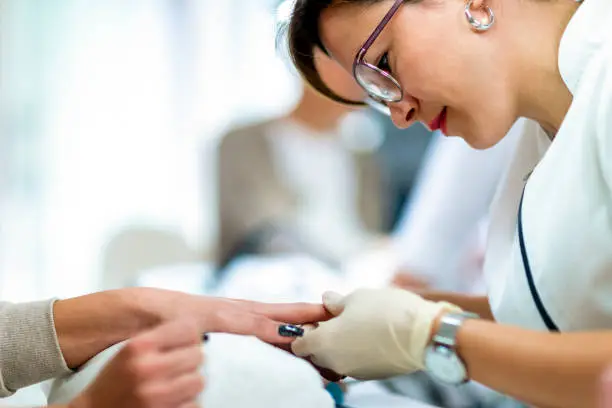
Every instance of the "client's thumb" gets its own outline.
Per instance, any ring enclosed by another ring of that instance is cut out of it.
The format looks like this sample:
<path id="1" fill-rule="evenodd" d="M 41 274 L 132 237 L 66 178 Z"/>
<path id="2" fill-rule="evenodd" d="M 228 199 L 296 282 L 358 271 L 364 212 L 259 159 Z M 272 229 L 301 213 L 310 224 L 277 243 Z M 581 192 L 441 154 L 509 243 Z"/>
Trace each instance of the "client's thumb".
<path id="1" fill-rule="evenodd" d="M 322 296 L 323 303 L 328 312 L 337 317 L 344 309 L 344 296 L 332 291 L 324 292 L 323 297 Z"/>

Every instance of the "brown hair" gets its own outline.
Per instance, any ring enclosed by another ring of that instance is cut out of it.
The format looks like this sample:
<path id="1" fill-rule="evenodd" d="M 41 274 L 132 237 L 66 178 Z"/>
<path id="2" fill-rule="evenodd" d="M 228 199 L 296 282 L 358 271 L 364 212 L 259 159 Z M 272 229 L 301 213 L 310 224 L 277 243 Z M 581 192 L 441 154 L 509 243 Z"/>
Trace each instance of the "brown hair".
<path id="1" fill-rule="evenodd" d="M 323 81 L 316 67 L 314 52 L 317 47 L 327 55 L 329 54 L 322 42 L 320 35 L 319 24 L 320 14 L 329 7 L 345 4 L 372 4 L 381 0 L 296 0 L 292 16 L 281 34 L 286 32 L 287 36 L 289 52 L 293 63 L 305 81 L 323 95 L 337 102 L 355 106 L 362 106 L 366 103 L 346 99 L 332 91 Z"/>

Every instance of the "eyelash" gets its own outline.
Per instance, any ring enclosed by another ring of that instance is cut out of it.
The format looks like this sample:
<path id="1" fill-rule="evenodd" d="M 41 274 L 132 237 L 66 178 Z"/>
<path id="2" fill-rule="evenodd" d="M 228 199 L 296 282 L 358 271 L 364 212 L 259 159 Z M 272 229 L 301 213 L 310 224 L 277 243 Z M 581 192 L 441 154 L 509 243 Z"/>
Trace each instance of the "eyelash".
<path id="1" fill-rule="evenodd" d="M 378 62 L 377 67 L 382 70 L 391 74 L 391 69 L 389 61 L 389 57 L 388 52 L 385 52 L 381 57 Z"/>

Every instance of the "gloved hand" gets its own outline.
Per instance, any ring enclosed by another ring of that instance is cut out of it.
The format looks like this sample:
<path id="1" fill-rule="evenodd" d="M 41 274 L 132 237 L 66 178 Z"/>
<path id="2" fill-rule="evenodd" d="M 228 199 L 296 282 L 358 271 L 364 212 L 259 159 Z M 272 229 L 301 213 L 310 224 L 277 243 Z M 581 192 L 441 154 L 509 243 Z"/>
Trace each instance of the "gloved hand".
<path id="1" fill-rule="evenodd" d="M 379 379 L 414 372 L 424 368 L 424 351 L 429 341 L 434 320 L 445 311 L 461 311 L 459 307 L 446 303 L 436 303 L 426 300 L 411 292 L 395 288 L 384 289 L 360 289 L 345 297 L 333 292 L 328 292 L 323 295 L 324 305 L 335 317 L 328 321 L 320 323 L 318 327 L 308 332 L 301 338 L 292 343 L 292 351 L 299 356 L 312 358 L 313 363 L 341 374 L 364 380 L 371 379 Z"/>

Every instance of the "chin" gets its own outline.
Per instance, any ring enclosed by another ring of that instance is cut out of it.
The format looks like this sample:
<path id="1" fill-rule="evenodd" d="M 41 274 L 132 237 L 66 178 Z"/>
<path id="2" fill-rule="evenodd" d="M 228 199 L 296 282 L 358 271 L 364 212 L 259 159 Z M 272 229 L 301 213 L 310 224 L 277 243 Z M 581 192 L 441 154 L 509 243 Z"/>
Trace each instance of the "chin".
<path id="1" fill-rule="evenodd" d="M 450 128 L 451 135 L 455 135 L 462 138 L 472 148 L 480 150 L 484 150 L 495 146 L 504 137 L 507 132 L 499 129 L 494 126 L 472 126 L 467 129 L 459 132 L 454 132 L 454 134 Z"/>
<path id="2" fill-rule="evenodd" d="M 448 137 L 457 137 L 462 139 L 471 147 L 475 149 L 481 150 L 486 149 L 493 146 L 496 143 L 491 143 L 491 141 L 484 137 L 479 137 L 478 133 L 471 131 L 455 131 L 449 128 L 448 130 L 449 134 L 442 133 Z"/>
<path id="3" fill-rule="evenodd" d="M 467 103 L 463 104 L 463 108 L 455 108 L 447 114 L 448 136 L 458 136 L 464 139 L 466 143 L 475 149 L 482 150 L 493 147 L 503 139 L 517 119 L 511 105 L 507 104 L 507 100 L 503 98 L 497 98 L 486 101 L 479 100 L 477 104 L 471 104 Z"/>
<path id="4" fill-rule="evenodd" d="M 470 137 L 469 138 L 463 137 L 463 138 L 469 146 L 475 149 L 480 150 L 484 150 L 493 147 L 499 140 L 492 141 L 487 139 Z"/>

